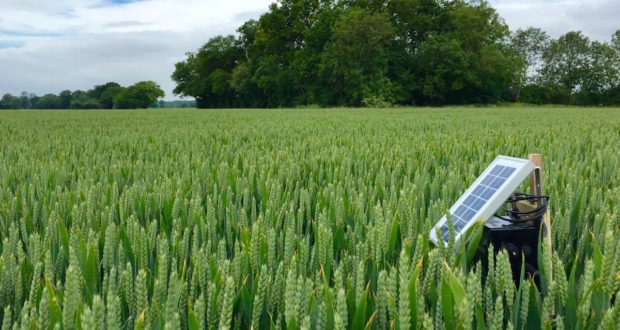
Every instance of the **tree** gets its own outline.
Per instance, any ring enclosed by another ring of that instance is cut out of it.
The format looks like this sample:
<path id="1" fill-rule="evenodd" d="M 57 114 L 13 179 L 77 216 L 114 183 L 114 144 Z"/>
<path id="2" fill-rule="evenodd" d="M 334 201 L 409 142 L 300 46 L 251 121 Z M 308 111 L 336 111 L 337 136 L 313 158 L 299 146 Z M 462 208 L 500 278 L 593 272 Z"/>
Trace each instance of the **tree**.
<path id="1" fill-rule="evenodd" d="M 620 104 L 620 77 L 616 81 L 615 85 L 606 92 L 605 101 L 606 104 L 612 104 L 616 105 Z M 615 31 L 614 35 L 612 37 L 612 41 L 611 45 L 615 51 L 617 59 L 620 59 L 620 29 Z M 620 73 L 620 60 L 617 60 L 614 64 L 614 70 L 618 73 Z"/>
<path id="2" fill-rule="evenodd" d="M 63 109 L 69 109 L 71 105 L 72 96 L 72 92 L 69 90 L 64 90 L 59 94 L 60 104 L 60 108 Z"/>
<path id="3" fill-rule="evenodd" d="M 245 107 L 258 107 L 263 106 L 264 95 L 252 80 L 254 64 L 254 55 L 252 50 L 252 46 L 256 38 L 258 26 L 258 21 L 254 20 L 249 20 L 236 30 L 239 34 L 238 41 L 240 46 L 243 50 L 245 57 L 238 62 L 233 69 L 231 74 L 230 85 L 235 94 L 237 105 Z"/>
<path id="4" fill-rule="evenodd" d="M 615 33 L 611 43 L 591 41 L 579 31 L 574 31 L 565 34 L 556 40 L 552 40 L 544 50 L 542 54 L 542 65 L 534 82 L 525 87 L 523 91 L 523 100 L 532 103 L 559 103 L 589 105 L 612 104 L 620 102 L 620 53 L 617 49 L 616 45 L 620 32 Z"/>
<path id="5" fill-rule="evenodd" d="M 101 108 L 106 109 L 112 109 L 114 104 L 113 105 L 113 100 L 116 95 L 123 89 L 118 83 L 114 82 L 109 82 L 102 85 L 97 85 L 91 90 L 87 92 L 90 97 L 99 101 Z"/>
<path id="6" fill-rule="evenodd" d="M 248 65 L 252 84 L 247 85 L 252 88 L 256 85 L 256 90 L 251 89 L 261 100 L 262 106 L 281 107 L 312 103 L 331 104 L 330 85 L 326 83 L 319 74 L 322 54 L 333 33 L 332 27 L 346 4 L 336 5 L 336 1 L 330 0 L 283 0 L 270 6 L 268 12 L 262 15 L 258 21 L 256 31 L 252 37 L 253 41 L 248 50 Z"/>
<path id="7" fill-rule="evenodd" d="M 237 31 L 239 36 L 218 36 L 211 39 L 195 53 L 188 53 L 185 60 L 176 64 L 172 78 L 176 81 L 175 95 L 196 97 L 198 107 L 285 107 L 308 104 L 331 105 L 362 105 L 365 99 L 403 104 L 442 104 L 490 103 L 506 101 L 547 102 L 567 102 L 578 93 L 599 96 L 598 101 L 580 96 L 580 102 L 606 102 L 619 87 L 610 87 L 613 75 L 610 47 L 599 45 L 590 46 L 590 42 L 578 32 L 570 33 L 552 42 L 544 31 L 532 27 L 512 33 L 495 10 L 485 0 L 278 0 L 257 20 L 246 21 Z M 613 37 L 612 47 L 620 54 L 620 30 Z"/>
<path id="8" fill-rule="evenodd" d="M 443 17 L 444 23 L 439 32 L 431 35 L 420 45 L 415 57 L 416 85 L 419 100 L 423 103 L 435 104 L 490 103 L 501 101 L 509 88 L 515 80 L 516 62 L 514 54 L 504 43 L 509 34 L 508 28 L 495 11 L 484 2 L 472 6 L 460 0 L 447 4 Z"/>
<path id="9" fill-rule="evenodd" d="M 584 82 L 584 78 L 589 69 L 589 61 L 590 43 L 589 39 L 580 32 L 573 31 L 563 35 L 558 39 L 552 41 L 543 54 L 544 65 L 541 70 L 541 83 L 548 85 L 557 85 L 563 88 L 569 94 L 579 90 Z"/>
<path id="10" fill-rule="evenodd" d="M 519 29 L 511 36 L 511 48 L 517 54 L 518 75 L 518 79 L 515 85 L 515 101 L 520 102 L 521 91 L 525 85 L 534 81 L 534 76 L 542 63 L 542 56 L 549 44 L 549 37 L 547 33 L 539 28 L 529 27 L 524 30 Z"/>
<path id="11" fill-rule="evenodd" d="M 124 88 L 119 85 L 111 85 L 106 88 L 101 94 L 98 99 L 103 109 L 113 109 L 114 107 L 114 99 L 123 89 Z"/>
<path id="12" fill-rule="evenodd" d="M 0 101 L 0 108 L 5 109 L 19 109 L 21 106 L 21 102 L 20 98 L 9 93 L 5 93 Z"/>
<path id="13" fill-rule="evenodd" d="M 40 97 L 33 93 L 30 93 L 29 96 L 29 108 L 35 108 L 40 98 Z"/>
<path id="14" fill-rule="evenodd" d="M 147 108 L 157 101 L 158 99 L 165 96 L 164 91 L 154 81 L 142 81 L 123 89 L 118 93 L 114 99 L 114 108 L 119 109 L 128 109 Z"/>
<path id="15" fill-rule="evenodd" d="M 22 109 L 27 109 L 31 107 L 31 97 L 35 95 L 30 95 L 30 94 L 24 91 L 23 91 L 20 96 L 19 99 L 20 99 L 20 103 L 19 108 Z"/>
<path id="16" fill-rule="evenodd" d="M 619 53 L 620 55 L 620 29 L 617 29 L 612 37 L 612 44 L 617 53 Z"/>
<path id="17" fill-rule="evenodd" d="M 235 91 L 231 85 L 232 74 L 235 67 L 244 57 L 244 52 L 234 36 L 218 36 L 211 39 L 196 53 L 188 53 L 186 60 L 176 64 L 171 78 L 178 83 L 173 92 L 177 95 L 195 97 L 199 107 L 228 107 L 236 105 L 236 98 Z"/>
<path id="18" fill-rule="evenodd" d="M 620 74 L 618 64 L 620 61 L 620 57 L 610 44 L 595 41 L 590 44 L 588 67 L 582 79 L 581 83 L 580 98 L 579 102 L 583 104 L 599 104 L 604 103 L 604 94 L 609 90 L 616 86 L 620 80 Z"/>
<path id="19" fill-rule="evenodd" d="M 70 109 L 97 109 L 101 108 L 101 104 L 95 99 L 89 96 L 88 93 L 80 90 L 77 90 L 71 93 L 71 102 Z"/>
<path id="20" fill-rule="evenodd" d="M 385 7 L 396 32 L 395 36 L 388 46 L 389 60 L 388 76 L 393 85 L 394 100 L 400 103 L 410 104 L 425 103 L 424 97 L 420 95 L 418 55 L 422 44 L 431 38 L 445 32 L 447 26 L 445 22 L 449 21 L 447 8 L 440 1 L 432 0 L 392 0 L 387 2 L 386 6 L 370 6 L 376 10 Z"/>
<path id="21" fill-rule="evenodd" d="M 53 94 L 47 94 L 38 99 L 38 100 L 35 106 L 35 108 L 40 109 L 57 109 L 61 108 L 62 104 L 62 101 L 57 95 Z"/>
<path id="22" fill-rule="evenodd" d="M 390 22 L 385 14 L 372 14 L 360 9 L 352 8 L 345 11 L 333 27 L 332 40 L 327 47 L 321 62 L 321 70 L 332 87 L 336 104 L 360 105 L 365 98 L 378 98 L 391 101 L 391 82 L 387 79 L 388 61 L 386 46 L 394 32 Z"/>

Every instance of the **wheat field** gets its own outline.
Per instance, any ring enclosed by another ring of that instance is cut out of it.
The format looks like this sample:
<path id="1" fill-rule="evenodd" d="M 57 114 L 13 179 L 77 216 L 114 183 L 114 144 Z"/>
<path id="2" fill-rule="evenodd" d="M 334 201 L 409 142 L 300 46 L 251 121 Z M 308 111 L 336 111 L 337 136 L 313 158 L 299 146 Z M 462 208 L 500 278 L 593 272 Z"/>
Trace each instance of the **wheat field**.
<path id="1" fill-rule="evenodd" d="M 224 329 L 619 329 L 620 311 L 617 301 L 620 279 L 620 108 L 481 108 L 397 109 L 168 110 L 126 111 L 0 111 L 0 320 L 4 329 Z M 552 244 L 540 248 L 541 285 L 525 278 L 514 284 L 506 252 L 488 260 L 491 271 L 484 275 L 470 243 L 435 247 L 428 239 L 429 230 L 498 154 L 524 158 L 531 152 L 545 156 L 545 193 L 550 196 Z"/>

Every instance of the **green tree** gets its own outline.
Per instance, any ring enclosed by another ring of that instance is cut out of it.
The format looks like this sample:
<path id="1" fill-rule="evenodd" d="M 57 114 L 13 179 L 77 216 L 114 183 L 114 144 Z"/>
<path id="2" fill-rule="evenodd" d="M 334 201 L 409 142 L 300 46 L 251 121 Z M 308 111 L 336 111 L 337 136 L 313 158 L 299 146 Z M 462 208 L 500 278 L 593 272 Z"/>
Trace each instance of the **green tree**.
<path id="1" fill-rule="evenodd" d="M 110 109 L 114 108 L 114 98 L 124 89 L 120 85 L 118 86 L 108 86 L 101 94 L 98 99 L 101 104 L 103 109 Z"/>
<path id="2" fill-rule="evenodd" d="M 552 41 L 543 54 L 543 58 L 544 64 L 541 70 L 541 75 L 540 80 L 543 85 L 556 85 L 562 88 L 569 95 L 581 88 L 589 69 L 590 55 L 590 40 L 580 32 L 571 31 L 563 35 L 558 39 Z"/>
<path id="3" fill-rule="evenodd" d="M 612 44 L 617 53 L 619 53 L 620 55 L 620 29 L 617 29 L 612 37 Z"/>
<path id="4" fill-rule="evenodd" d="M 620 77 L 616 81 L 615 85 L 606 92 L 605 103 L 608 104 L 612 104 L 616 105 L 620 104 Z M 614 49 L 616 53 L 616 58 L 620 58 L 620 29 L 616 31 L 612 37 L 612 41 L 611 44 Z M 620 60 L 614 63 L 614 67 L 616 72 L 620 72 Z"/>
<path id="5" fill-rule="evenodd" d="M 101 108 L 101 104 L 95 99 L 89 96 L 88 93 L 80 90 L 72 91 L 71 98 L 71 102 L 70 109 L 97 109 Z"/>
<path id="6" fill-rule="evenodd" d="M 311 7 L 310 0 L 285 0 L 270 5 L 268 12 L 262 15 L 258 21 L 258 26 L 253 37 L 253 41 L 248 50 L 252 84 L 256 85 L 262 96 L 262 106 L 273 107 L 291 106 L 297 93 L 297 78 L 291 64 L 293 57 L 303 46 L 303 29 L 305 21 L 303 14 L 303 4 L 307 4 Z"/>
<path id="7" fill-rule="evenodd" d="M 244 57 L 244 52 L 235 36 L 218 36 L 211 39 L 196 53 L 188 53 L 186 60 L 176 64 L 172 78 L 177 84 L 173 92 L 177 95 L 195 97 L 199 107 L 228 107 L 236 105 L 236 98 L 235 91 L 231 84 L 232 74 L 235 67 Z"/>
<path id="8" fill-rule="evenodd" d="M 336 104 L 343 104 L 360 105 L 365 98 L 378 98 L 388 100 L 392 100 L 391 89 L 391 83 L 387 77 L 388 65 L 388 59 L 386 47 L 395 32 L 386 14 L 380 13 L 373 14 L 357 8 L 352 8 L 345 11 L 333 27 L 332 40 L 327 46 L 322 58 L 321 69 L 332 89 Z"/>
<path id="9" fill-rule="evenodd" d="M 542 56 L 549 44 L 550 39 L 547 33 L 539 28 L 529 27 L 525 29 L 519 29 L 511 35 L 511 47 L 517 56 L 518 74 L 518 78 L 515 84 L 515 101 L 519 103 L 522 89 L 525 85 L 531 83 L 535 80 L 535 76 L 542 62 Z"/>
<path id="10" fill-rule="evenodd" d="M 114 108 L 121 109 L 128 109 L 147 108 L 157 101 L 160 98 L 164 97 L 165 95 L 159 85 L 152 81 L 142 81 L 123 89 L 118 93 L 114 99 Z"/>
<path id="11" fill-rule="evenodd" d="M 32 104 L 31 99 L 34 95 L 30 95 L 30 94 L 24 91 L 23 91 L 20 96 L 19 99 L 20 99 L 20 103 L 19 108 L 22 109 L 26 109 L 31 108 Z"/>
<path id="12" fill-rule="evenodd" d="M 38 99 L 37 104 L 36 102 L 35 108 L 40 109 L 60 109 L 62 105 L 62 101 L 57 95 L 53 94 L 46 94 Z"/>
<path id="13" fill-rule="evenodd" d="M 88 91 L 88 95 L 92 98 L 98 100 L 101 105 L 101 108 L 106 109 L 112 109 L 114 105 L 113 103 L 114 97 L 123 89 L 118 83 L 114 82 L 109 82 L 102 85 L 97 85 L 92 89 Z"/>
<path id="14" fill-rule="evenodd" d="M 582 78 L 580 90 L 578 94 L 578 102 L 582 104 L 599 104 L 606 103 L 605 98 L 606 93 L 617 85 L 620 80 L 620 74 L 619 70 L 620 56 L 614 49 L 611 44 L 595 41 L 591 43 L 589 53 L 589 61 L 587 70 Z"/>
<path id="15" fill-rule="evenodd" d="M 488 103 L 501 101 L 509 88 L 515 81 L 517 62 L 514 54 L 505 43 L 510 31 L 495 10 L 485 2 L 469 4 L 459 0 L 446 5 L 441 32 L 430 36 L 422 42 L 415 58 L 418 81 L 416 85 L 422 103 L 440 104 L 479 103 Z"/>
<path id="16" fill-rule="evenodd" d="M 19 109 L 21 106 L 21 102 L 20 98 L 9 93 L 5 93 L 0 101 L 0 108 L 5 109 Z"/>
<path id="17" fill-rule="evenodd" d="M 59 94 L 60 102 L 60 108 L 65 109 L 69 109 L 71 105 L 72 93 L 70 90 L 64 90 Z"/>
<path id="18" fill-rule="evenodd" d="M 246 107 L 259 107 L 264 106 L 264 96 L 256 85 L 252 80 L 252 76 L 253 72 L 255 55 L 252 51 L 252 46 L 256 36 L 258 25 L 258 21 L 254 20 L 249 20 L 236 30 L 239 34 L 238 40 L 239 46 L 243 51 L 244 58 L 237 63 L 231 73 L 230 82 L 231 87 L 234 91 L 238 105 Z"/>
<path id="19" fill-rule="evenodd" d="M 419 92 L 418 57 L 421 45 L 431 37 L 444 32 L 445 22 L 449 21 L 447 9 L 437 0 L 390 0 L 384 5 L 370 3 L 372 10 L 386 10 L 396 33 L 388 47 L 389 59 L 388 77 L 392 81 L 395 101 L 408 104 L 425 103 Z"/>
<path id="20" fill-rule="evenodd" d="M 334 105 L 362 105 L 364 100 L 391 101 L 400 104 L 435 104 L 491 103 L 504 101 L 547 102 L 569 102 L 574 95 L 599 95 L 598 101 L 580 96 L 580 102 L 605 102 L 619 86 L 614 88 L 611 47 L 620 53 L 620 31 L 616 33 L 610 46 L 593 45 L 578 32 L 570 33 L 552 42 L 543 30 L 530 27 L 511 34 L 508 27 L 487 1 L 401 0 L 281 0 L 270 5 L 268 11 L 257 20 L 246 21 L 237 31 L 239 36 L 218 36 L 211 39 L 195 53 L 188 53 L 185 60 L 176 64 L 172 78 L 176 81 L 175 95 L 196 97 L 198 107 L 286 107 L 307 104 Z"/>

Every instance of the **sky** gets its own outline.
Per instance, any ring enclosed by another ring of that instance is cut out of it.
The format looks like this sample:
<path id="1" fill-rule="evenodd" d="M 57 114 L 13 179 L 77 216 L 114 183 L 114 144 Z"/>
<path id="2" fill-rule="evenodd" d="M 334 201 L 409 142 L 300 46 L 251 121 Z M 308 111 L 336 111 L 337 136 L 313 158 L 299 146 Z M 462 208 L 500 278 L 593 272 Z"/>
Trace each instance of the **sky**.
<path id="1" fill-rule="evenodd" d="M 273 0 L 0 0 L 0 95 L 8 92 L 18 96 L 23 90 L 37 94 L 58 93 L 63 90 L 87 90 L 98 84 L 114 81 L 126 86 L 145 80 L 152 80 L 158 83 L 166 93 L 166 99 L 176 99 L 172 92 L 175 85 L 170 76 L 174 70 L 174 64 L 184 59 L 186 52 L 195 51 L 211 37 L 220 34 L 231 34 L 246 20 L 259 17 Z M 554 38 L 571 30 L 580 30 L 592 39 L 609 40 L 613 32 L 620 28 L 620 0 L 489 0 L 512 30 L 529 26 L 541 27 Z"/>

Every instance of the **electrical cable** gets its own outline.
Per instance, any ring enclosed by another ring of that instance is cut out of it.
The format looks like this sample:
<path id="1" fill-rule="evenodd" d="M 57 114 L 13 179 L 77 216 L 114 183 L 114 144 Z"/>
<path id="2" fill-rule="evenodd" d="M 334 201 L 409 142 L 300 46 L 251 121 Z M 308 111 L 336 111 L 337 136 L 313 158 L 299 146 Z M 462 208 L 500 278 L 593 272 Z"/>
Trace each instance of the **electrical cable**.
<path id="1" fill-rule="evenodd" d="M 531 221 L 538 220 L 546 213 L 549 196 L 543 195 L 532 195 L 524 193 L 515 193 L 513 198 L 507 200 L 506 203 L 513 203 L 526 200 L 531 201 L 537 201 L 538 207 L 531 211 L 527 211 L 523 212 L 513 209 L 501 208 L 509 217 L 502 216 L 498 214 L 494 215 L 503 220 L 508 221 L 514 223 L 522 223 Z"/>

